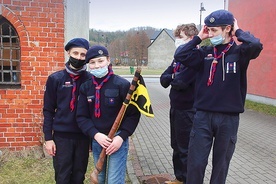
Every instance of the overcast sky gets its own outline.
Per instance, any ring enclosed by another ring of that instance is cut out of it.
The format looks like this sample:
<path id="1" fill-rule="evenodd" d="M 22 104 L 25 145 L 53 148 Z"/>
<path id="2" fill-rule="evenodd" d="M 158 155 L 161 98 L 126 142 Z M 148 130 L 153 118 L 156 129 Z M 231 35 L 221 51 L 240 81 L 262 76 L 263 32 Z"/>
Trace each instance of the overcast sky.
<path id="1" fill-rule="evenodd" d="M 202 1 L 206 11 L 202 11 L 202 26 L 204 23 L 204 18 L 213 11 L 220 9 L 224 9 L 224 0 L 176 0 L 172 1 L 168 0 L 90 0 L 90 6 L 89 27 L 94 29 L 106 31 L 127 30 L 134 27 L 141 27 L 148 26 L 163 29 L 163 28 L 174 29 L 178 24 L 187 23 L 194 23 L 198 25 L 200 22 L 200 5 Z"/>

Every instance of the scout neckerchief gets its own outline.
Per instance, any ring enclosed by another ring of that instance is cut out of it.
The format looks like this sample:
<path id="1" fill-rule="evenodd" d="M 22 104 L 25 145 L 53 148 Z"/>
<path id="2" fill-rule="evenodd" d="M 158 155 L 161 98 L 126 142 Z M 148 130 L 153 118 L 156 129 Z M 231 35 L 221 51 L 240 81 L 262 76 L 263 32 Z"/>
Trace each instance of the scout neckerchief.
<path id="1" fill-rule="evenodd" d="M 95 78 L 93 75 L 92 78 L 93 83 L 96 87 L 94 88 L 96 89 L 95 96 L 95 110 L 94 114 L 96 118 L 99 118 L 100 116 L 100 90 L 104 83 L 108 81 L 111 76 L 112 74 L 113 76 L 113 70 L 110 70 L 106 78 L 105 78 L 99 85 L 95 79 Z"/>
<path id="2" fill-rule="evenodd" d="M 69 106 L 71 110 L 71 112 L 73 111 L 75 107 L 76 95 L 77 88 L 76 81 L 80 78 L 80 74 L 81 74 L 86 71 L 86 65 L 85 65 L 81 68 L 77 70 L 72 69 L 69 65 L 69 63 L 68 61 L 65 65 L 65 70 L 66 68 L 67 73 L 69 73 L 69 74 L 72 79 L 73 84 L 72 85 L 72 90 L 71 94 L 72 94 L 71 100 Z"/>
<path id="3" fill-rule="evenodd" d="M 75 106 L 76 96 L 75 91 L 76 93 L 76 89 L 77 87 L 76 82 L 80 77 L 80 75 L 77 75 L 69 74 L 72 79 L 73 83 L 72 93 L 72 97 L 70 102 L 70 106 L 71 112 L 74 110 Z"/>
<path id="4" fill-rule="evenodd" d="M 212 62 L 210 69 L 209 77 L 207 82 L 207 86 L 208 86 L 212 85 L 214 76 L 216 69 L 216 67 L 218 63 L 218 59 L 220 59 L 223 55 L 224 54 L 230 49 L 234 42 L 234 41 L 232 38 L 226 47 L 221 53 L 218 57 L 217 54 L 217 49 L 218 48 L 214 47 L 214 60 Z M 223 65 L 222 67 L 224 67 Z"/>
<path id="5" fill-rule="evenodd" d="M 179 71 L 181 63 L 180 62 L 176 62 L 174 68 L 173 69 L 173 73 L 175 73 Z"/>

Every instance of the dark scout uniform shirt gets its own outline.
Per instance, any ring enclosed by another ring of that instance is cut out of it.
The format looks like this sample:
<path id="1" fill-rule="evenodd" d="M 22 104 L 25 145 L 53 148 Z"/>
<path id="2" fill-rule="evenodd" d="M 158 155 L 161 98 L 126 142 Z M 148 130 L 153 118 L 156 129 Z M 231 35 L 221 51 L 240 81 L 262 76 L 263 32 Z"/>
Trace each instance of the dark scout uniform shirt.
<path id="1" fill-rule="evenodd" d="M 103 133 L 107 135 L 109 132 L 119 112 L 129 90 L 130 84 L 127 80 L 117 75 L 111 75 L 110 79 L 104 84 L 100 90 L 100 108 L 101 114 L 99 118 L 95 117 L 94 113 L 95 107 L 95 86 L 92 81 L 92 79 L 86 82 L 81 86 L 80 90 L 78 106 L 77 115 L 77 120 L 80 127 L 84 133 L 94 139 L 95 134 L 99 132 Z M 127 109 L 118 131 L 120 131 L 119 136 L 121 136 L 124 140 L 131 135 L 135 130 L 138 124 L 140 117 L 140 113 L 134 105 L 128 105 Z M 99 84 L 103 79 L 96 79 Z"/>
<path id="2" fill-rule="evenodd" d="M 189 42 L 183 46 L 181 46 L 177 49 L 174 58 L 185 65 L 194 68 L 198 72 L 196 80 L 196 94 L 194 107 L 198 110 L 227 113 L 240 113 L 244 111 L 244 105 L 247 88 L 247 80 L 246 73 L 248 66 L 250 60 L 256 58 L 262 50 L 262 45 L 259 40 L 252 35 L 239 29 L 235 33 L 239 41 L 243 42 L 240 46 L 235 43 L 225 55 L 224 63 L 221 57 L 220 60 L 219 58 L 214 77 L 213 84 L 207 87 L 207 83 L 209 76 L 211 63 L 213 62 L 213 47 L 203 47 L 197 50 L 196 46 L 202 41 L 197 35 Z M 219 53 L 227 46 L 225 45 L 217 45 L 218 53 Z"/>

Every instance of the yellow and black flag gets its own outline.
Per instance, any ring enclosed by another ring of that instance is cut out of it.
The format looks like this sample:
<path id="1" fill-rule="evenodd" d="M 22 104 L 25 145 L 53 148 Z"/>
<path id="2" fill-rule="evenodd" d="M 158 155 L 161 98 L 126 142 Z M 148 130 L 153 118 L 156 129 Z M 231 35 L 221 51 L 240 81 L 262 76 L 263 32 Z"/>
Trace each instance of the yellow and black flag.
<path id="1" fill-rule="evenodd" d="M 144 81 L 142 76 L 140 75 L 138 80 L 137 83 L 135 90 L 134 90 L 131 98 L 130 103 L 131 104 L 135 105 L 140 112 L 145 115 L 149 117 L 154 117 L 154 114 L 152 108 L 151 103 L 147 89 Z"/>

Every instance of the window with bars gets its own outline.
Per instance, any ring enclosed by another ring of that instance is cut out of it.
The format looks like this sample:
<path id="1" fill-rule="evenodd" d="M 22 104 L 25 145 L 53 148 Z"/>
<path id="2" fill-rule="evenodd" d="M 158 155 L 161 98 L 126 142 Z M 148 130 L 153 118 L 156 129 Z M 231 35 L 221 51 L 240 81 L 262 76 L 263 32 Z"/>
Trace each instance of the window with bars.
<path id="1" fill-rule="evenodd" d="M 21 85 L 21 79 L 20 60 L 20 44 L 18 35 L 16 31 L 9 21 L 0 15 L 0 88 L 19 88 Z"/>

